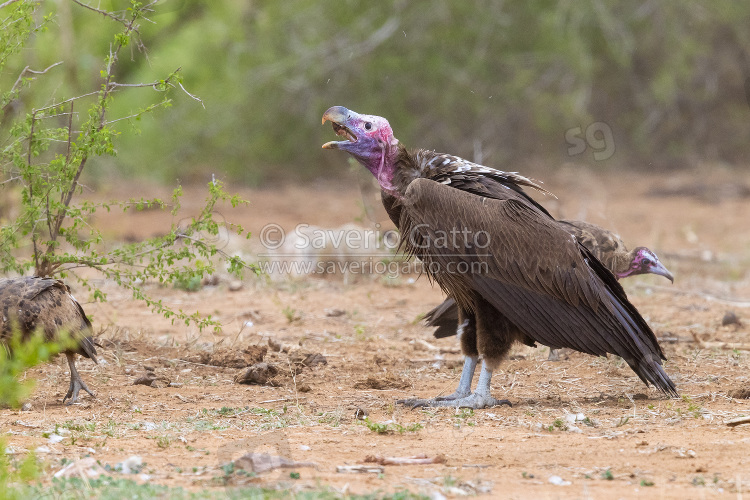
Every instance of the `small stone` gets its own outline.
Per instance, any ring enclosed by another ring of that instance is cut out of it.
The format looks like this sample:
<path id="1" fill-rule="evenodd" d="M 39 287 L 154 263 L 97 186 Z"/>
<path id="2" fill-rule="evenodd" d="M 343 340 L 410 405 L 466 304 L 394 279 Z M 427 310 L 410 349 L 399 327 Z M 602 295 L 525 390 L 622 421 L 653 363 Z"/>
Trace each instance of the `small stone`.
<path id="1" fill-rule="evenodd" d="M 549 477 L 548 482 L 554 485 L 562 486 L 566 485 L 570 485 L 571 483 L 570 481 L 566 481 L 562 478 L 559 476 L 554 475 Z"/>
<path id="2" fill-rule="evenodd" d="M 229 291 L 235 292 L 240 290 L 244 287 L 243 286 L 242 282 L 239 280 L 231 280 L 228 286 Z"/>
<path id="3" fill-rule="evenodd" d="M 152 372 L 147 372 L 146 374 L 142 376 L 137 378 L 133 383 L 133 385 L 142 385 L 151 386 L 151 384 L 155 378 L 156 377 L 154 373 Z"/>
<path id="4" fill-rule="evenodd" d="M 24 402 L 21 408 L 21 411 L 30 411 L 32 410 L 32 406 L 30 403 L 26 402 L 25 404 Z"/>
<path id="5" fill-rule="evenodd" d="M 275 352 L 281 352 L 282 348 L 282 343 L 274 339 L 269 338 L 268 341 L 268 345 L 271 350 Z"/>
<path id="6" fill-rule="evenodd" d="M 240 373 L 234 379 L 236 383 L 264 385 L 268 384 L 278 373 L 278 369 L 272 364 L 263 362 L 259 363 L 256 363 Z"/>
<path id="7" fill-rule="evenodd" d="M 169 379 L 163 376 L 158 376 L 152 371 L 147 371 L 144 375 L 138 378 L 134 381 L 133 385 L 144 385 L 155 388 L 164 388 L 168 387 L 171 382 Z"/>
<path id="8" fill-rule="evenodd" d="M 332 308 L 330 309 L 325 309 L 325 313 L 327 317 L 338 317 L 343 316 L 346 312 L 345 310 L 336 308 Z"/>
<path id="9" fill-rule="evenodd" d="M 357 408 L 355 412 L 354 418 L 358 420 L 365 420 L 368 416 L 368 410 L 361 408 Z"/>
<path id="10" fill-rule="evenodd" d="M 61 436 L 57 434 L 51 434 L 48 439 L 49 443 L 53 444 L 61 442 L 64 439 L 63 436 Z"/>
<path id="11" fill-rule="evenodd" d="M 740 326 L 741 322 L 739 318 L 734 311 L 727 311 L 724 315 L 721 322 L 722 326 L 735 325 Z"/>
<path id="12" fill-rule="evenodd" d="M 750 386 L 739 388 L 728 391 L 728 396 L 737 399 L 750 399 Z"/>
<path id="13" fill-rule="evenodd" d="M 219 276 L 213 274 L 203 278 L 202 283 L 202 285 L 207 286 L 216 286 L 219 284 L 220 280 Z"/>
<path id="14" fill-rule="evenodd" d="M 323 354 L 319 353 L 311 353 L 306 356 L 301 362 L 301 364 L 307 367 L 311 367 L 315 366 L 319 364 L 327 365 L 328 363 L 326 358 Z"/>
<path id="15" fill-rule="evenodd" d="M 120 469 L 123 474 L 134 474 L 140 472 L 143 462 L 141 457 L 134 455 L 116 465 L 116 469 Z"/>

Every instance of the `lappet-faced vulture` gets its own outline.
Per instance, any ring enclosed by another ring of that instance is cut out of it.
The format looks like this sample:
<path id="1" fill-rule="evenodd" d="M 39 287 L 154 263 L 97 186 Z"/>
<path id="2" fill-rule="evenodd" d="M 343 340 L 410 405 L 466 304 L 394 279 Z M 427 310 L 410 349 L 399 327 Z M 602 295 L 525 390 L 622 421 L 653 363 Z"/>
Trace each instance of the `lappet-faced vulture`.
<path id="1" fill-rule="evenodd" d="M 474 353 L 482 358 L 482 370 L 475 391 L 466 396 L 459 392 L 445 398 L 402 401 L 411 406 L 454 406 L 480 408 L 511 403 L 493 398 L 489 388 L 492 374 L 515 340 L 534 347 L 538 343 L 554 348 L 566 347 L 589 354 L 604 356 L 610 353 L 621 356 L 644 382 L 653 384 L 667 395 L 677 395 L 676 388 L 662 367 L 663 353 L 652 330 L 629 300 L 615 277 L 596 257 L 525 192 L 524 187 L 545 191 L 538 183 L 516 173 L 505 172 L 470 162 L 455 156 L 424 150 L 408 150 L 395 138 L 387 120 L 379 116 L 362 115 L 336 105 L 325 112 L 322 120 L 332 122 L 334 131 L 346 140 L 323 144 L 324 149 L 340 149 L 350 154 L 374 175 L 382 189 L 384 206 L 400 231 L 402 248 L 422 261 L 428 274 L 457 303 L 459 323 L 474 322 L 473 339 L 462 340 L 475 346 Z"/>

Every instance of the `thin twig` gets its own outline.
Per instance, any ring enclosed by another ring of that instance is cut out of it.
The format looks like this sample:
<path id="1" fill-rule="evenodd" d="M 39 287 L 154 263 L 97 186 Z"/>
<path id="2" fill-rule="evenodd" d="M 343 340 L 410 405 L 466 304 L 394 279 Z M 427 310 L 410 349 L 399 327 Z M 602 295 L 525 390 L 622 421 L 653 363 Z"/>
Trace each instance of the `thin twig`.
<path id="1" fill-rule="evenodd" d="M 642 284 L 635 284 L 635 288 L 650 289 L 680 295 L 698 296 L 708 300 L 735 306 L 736 307 L 750 307 L 750 301 L 742 299 L 726 298 L 718 297 L 704 292 L 684 290 L 676 289 L 668 287 Z"/>
<path id="2" fill-rule="evenodd" d="M 21 83 L 25 74 L 28 73 L 36 74 L 37 75 L 44 74 L 54 67 L 62 64 L 62 60 L 51 65 L 44 70 L 40 71 L 31 70 L 29 65 L 22 70 L 13 86 L 10 91 L 11 96 L 13 94 Z"/>
<path id="3" fill-rule="evenodd" d="M 197 101 L 201 103 L 202 106 L 205 110 L 205 105 L 203 101 L 199 98 L 198 97 L 193 95 L 186 90 L 182 84 L 183 83 L 178 83 L 180 87 L 188 96 Z"/>
<path id="4" fill-rule="evenodd" d="M 7 1 L 1 4 L 0 3 L 0 8 L 3 8 L 16 2 L 20 0 L 7 0 Z"/>
<path id="5" fill-rule="evenodd" d="M 99 9 L 81 2 L 78 0 L 73 0 L 73 2 L 87 9 L 91 10 L 100 14 L 104 16 L 104 17 L 108 17 L 114 20 L 123 24 L 127 24 L 127 18 L 124 17 L 120 18 L 107 11 Z"/>

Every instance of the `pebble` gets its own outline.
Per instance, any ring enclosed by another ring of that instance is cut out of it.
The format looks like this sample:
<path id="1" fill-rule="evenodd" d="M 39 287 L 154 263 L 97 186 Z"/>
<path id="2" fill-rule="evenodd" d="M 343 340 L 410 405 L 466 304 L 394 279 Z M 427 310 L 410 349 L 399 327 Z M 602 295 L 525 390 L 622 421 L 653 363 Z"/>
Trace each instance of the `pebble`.
<path id="1" fill-rule="evenodd" d="M 117 464 L 120 468 L 123 474 L 129 474 L 138 472 L 139 469 L 143 462 L 141 457 L 134 455 L 123 461 Z"/>
<path id="2" fill-rule="evenodd" d="M 548 482 L 554 485 L 562 486 L 566 485 L 570 485 L 571 483 L 570 481 L 566 481 L 562 478 L 559 476 L 554 475 L 549 477 Z"/>
<path id="3" fill-rule="evenodd" d="M 724 315 L 721 322 L 722 326 L 735 325 L 741 325 L 739 318 L 734 311 L 727 311 Z"/>

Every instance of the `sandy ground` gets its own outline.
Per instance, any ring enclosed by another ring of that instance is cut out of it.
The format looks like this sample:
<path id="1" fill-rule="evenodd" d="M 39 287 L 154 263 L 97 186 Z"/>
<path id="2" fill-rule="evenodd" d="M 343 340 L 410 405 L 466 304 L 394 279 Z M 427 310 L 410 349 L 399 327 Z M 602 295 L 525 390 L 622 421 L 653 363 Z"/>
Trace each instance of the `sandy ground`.
<path id="1" fill-rule="evenodd" d="M 630 246 L 649 245 L 676 276 L 675 285 L 659 277 L 639 277 L 623 282 L 629 296 L 655 330 L 669 359 L 665 368 L 677 385 L 683 399 L 667 399 L 643 385 L 623 361 L 569 353 L 559 362 L 546 361 L 548 349 L 517 346 L 492 379 L 494 395 L 510 399 L 514 405 L 475 411 L 448 409 L 410 410 L 395 404 L 396 399 L 452 393 L 458 381 L 462 359 L 455 339 L 435 340 L 418 319 L 443 298 L 425 277 L 352 276 L 245 278 L 239 290 L 227 277 L 194 293 L 147 284 L 144 289 L 174 307 L 215 315 L 225 326 L 219 334 L 164 320 L 111 283 L 101 282 L 109 302 L 83 304 L 100 335 L 102 364 L 79 360 L 81 374 L 98 395 L 95 400 L 84 393 L 76 406 L 61 405 L 69 379 L 63 358 L 26 373 L 39 381 L 27 411 L 0 409 L 0 428 L 12 452 L 39 449 L 49 476 L 67 462 L 89 455 L 111 467 L 136 454 L 145 463 L 136 479 L 195 488 L 225 488 L 249 483 L 301 490 L 327 485 L 344 492 L 392 492 L 405 489 L 429 495 L 505 498 L 688 498 L 739 497 L 750 490 L 750 425 L 728 427 L 725 422 L 750 413 L 748 360 L 750 319 L 750 197 L 733 188 L 749 178 L 718 169 L 702 179 L 685 174 L 663 177 L 584 171 L 569 166 L 546 182 L 560 198 L 542 200 L 556 216 L 589 220 L 617 230 Z M 258 234 L 271 221 L 290 231 L 300 222 L 330 228 L 349 223 L 387 227 L 385 214 L 349 175 L 342 185 L 326 184 L 242 192 L 252 205 L 232 211 L 224 206 L 222 215 Z M 172 217 L 150 211 L 136 214 L 112 213 L 94 221 L 110 238 L 131 241 L 161 233 Z M 251 478 L 221 466 L 247 452 L 267 452 L 316 465 L 266 472 Z M 367 456 L 404 457 L 419 455 L 438 459 L 436 464 L 384 465 L 382 473 L 341 473 L 337 466 L 362 464 Z M 233 380 L 265 349 L 264 361 L 277 369 L 266 385 L 240 385 Z M 133 384 L 151 370 L 163 387 Z M 184 213 L 189 214 L 203 195 L 190 189 Z M 743 324 L 721 325 L 728 310 L 735 311 Z M 138 196 L 163 195 L 157 188 L 139 188 Z M 325 363 L 303 363 L 309 354 L 323 354 Z M 102 186 L 94 197 L 123 196 Z M 251 239 L 244 251 L 258 253 L 257 241 Z M 50 432 L 64 439 L 51 443 Z M 375 207 L 368 219 L 363 208 Z"/>

